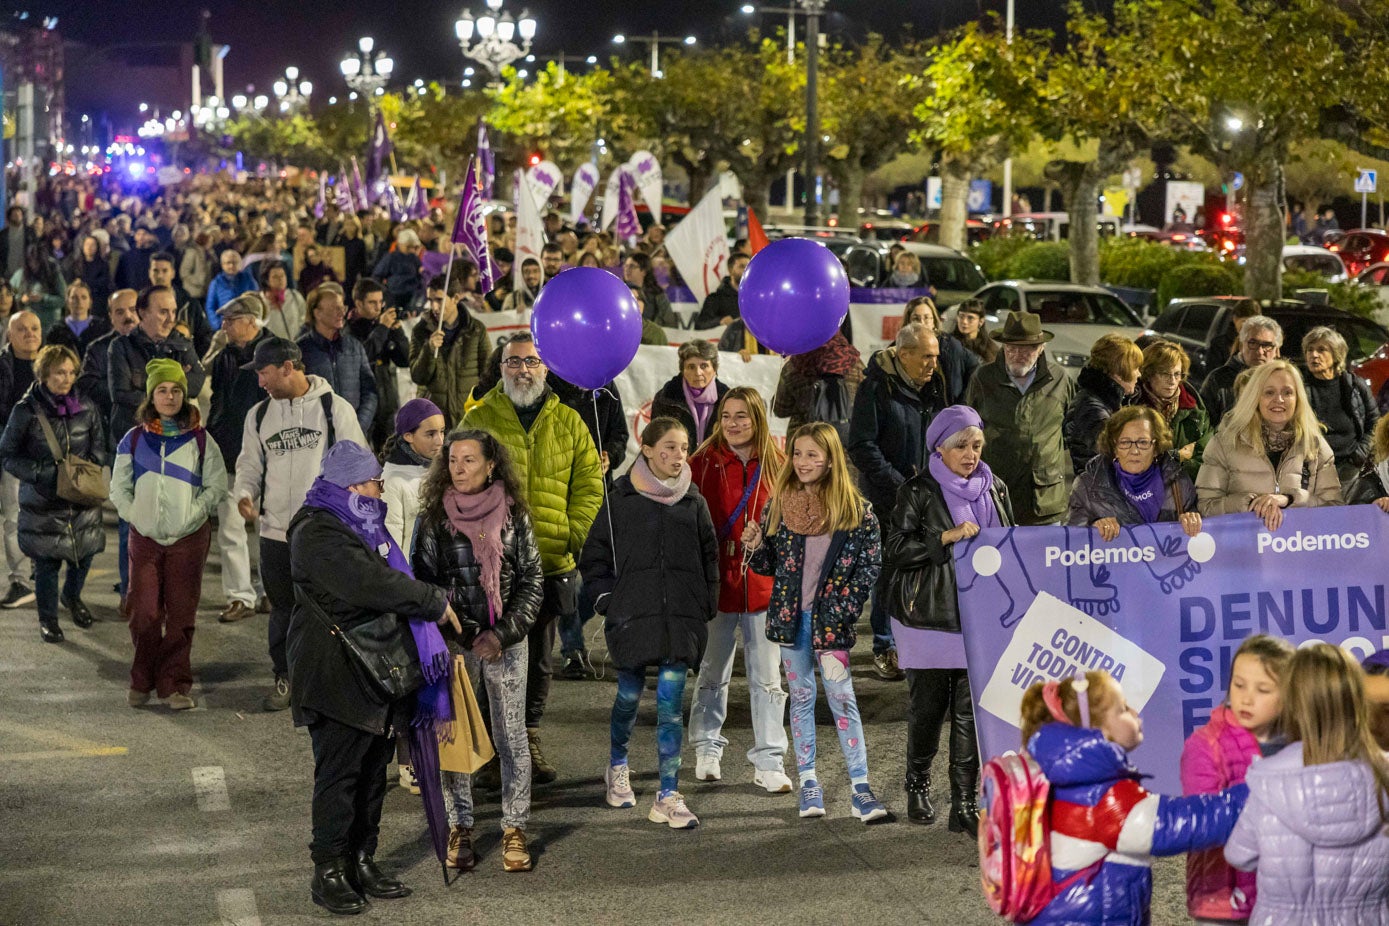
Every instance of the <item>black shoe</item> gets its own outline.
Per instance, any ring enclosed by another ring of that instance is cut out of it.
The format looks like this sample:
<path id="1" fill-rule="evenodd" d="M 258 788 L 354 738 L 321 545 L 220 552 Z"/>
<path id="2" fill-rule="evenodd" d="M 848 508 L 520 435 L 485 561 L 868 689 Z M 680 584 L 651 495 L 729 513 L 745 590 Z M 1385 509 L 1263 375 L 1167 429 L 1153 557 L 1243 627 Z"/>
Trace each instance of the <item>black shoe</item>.
<path id="1" fill-rule="evenodd" d="M 905 787 L 909 821 L 925 825 L 933 824 L 937 818 L 937 812 L 930 798 L 930 775 L 916 775 L 909 772 L 906 778 Z"/>
<path id="2" fill-rule="evenodd" d="M 972 838 L 977 838 L 978 833 L 979 811 L 976 798 L 972 797 L 957 801 L 953 800 L 948 825 L 949 832 L 966 832 Z"/>
<path id="3" fill-rule="evenodd" d="M 64 606 L 68 608 L 73 622 L 78 628 L 89 629 L 94 623 L 94 616 L 80 598 L 76 597 L 63 602 Z"/>
<path id="4" fill-rule="evenodd" d="M 7 609 L 12 609 L 34 602 L 36 597 L 34 590 L 20 582 L 12 582 L 5 596 L 0 599 L 0 608 Z"/>
<path id="5" fill-rule="evenodd" d="M 359 888 L 362 893 L 375 898 L 390 899 L 408 897 L 413 891 L 399 881 L 384 874 L 376 864 L 373 856 L 363 851 L 358 851 L 355 855 L 350 881 L 354 887 Z"/>
<path id="6" fill-rule="evenodd" d="M 314 903 L 338 915 L 352 915 L 360 913 L 366 909 L 366 901 L 353 887 L 348 878 L 346 859 L 337 859 L 330 862 L 316 864 L 311 885 L 311 896 Z"/>
<path id="7" fill-rule="evenodd" d="M 565 662 L 562 668 L 556 673 L 556 677 L 566 680 L 583 680 L 593 676 L 593 666 L 586 651 L 580 650 L 566 655 Z"/>
<path id="8" fill-rule="evenodd" d="M 40 621 L 40 628 L 42 640 L 47 643 L 62 643 L 65 639 L 64 634 L 55 619 L 51 621 Z"/>

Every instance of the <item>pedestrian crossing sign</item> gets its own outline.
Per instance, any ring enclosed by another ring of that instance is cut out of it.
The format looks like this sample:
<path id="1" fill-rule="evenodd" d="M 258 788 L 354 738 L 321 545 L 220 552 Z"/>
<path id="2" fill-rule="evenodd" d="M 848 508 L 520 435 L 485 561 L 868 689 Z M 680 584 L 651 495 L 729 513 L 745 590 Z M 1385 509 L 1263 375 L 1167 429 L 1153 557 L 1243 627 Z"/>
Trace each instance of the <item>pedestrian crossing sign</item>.
<path id="1" fill-rule="evenodd" d="M 1358 169 L 1358 176 L 1355 182 L 1354 191 L 1358 193 L 1375 193 L 1377 185 L 1377 170 L 1369 169 Z"/>

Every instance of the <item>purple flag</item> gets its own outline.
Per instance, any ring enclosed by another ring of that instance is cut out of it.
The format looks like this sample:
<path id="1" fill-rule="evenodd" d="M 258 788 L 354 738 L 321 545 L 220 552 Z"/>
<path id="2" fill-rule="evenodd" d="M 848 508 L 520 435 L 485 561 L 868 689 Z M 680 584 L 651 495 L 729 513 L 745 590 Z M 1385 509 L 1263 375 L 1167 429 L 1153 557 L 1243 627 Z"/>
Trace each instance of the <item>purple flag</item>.
<path id="1" fill-rule="evenodd" d="M 388 183 L 386 186 L 386 192 L 387 204 L 391 221 L 395 223 L 404 221 L 409 216 L 406 208 L 394 186 Z"/>
<path id="2" fill-rule="evenodd" d="M 319 183 L 318 196 L 313 209 L 313 213 L 316 218 L 321 219 L 324 217 L 326 206 L 326 197 L 327 177 L 326 173 L 319 172 Z"/>
<path id="3" fill-rule="evenodd" d="M 429 208 L 428 199 L 422 186 L 420 179 L 417 175 L 413 186 L 406 200 L 406 212 L 408 217 L 414 219 L 423 219 L 429 216 Z"/>
<path id="4" fill-rule="evenodd" d="M 487 200 L 492 199 L 494 194 L 495 164 L 485 122 L 479 117 L 477 136 L 477 155 L 482 181 L 482 199 Z"/>
<path id="5" fill-rule="evenodd" d="M 382 113 L 378 110 L 369 146 L 366 173 L 367 186 L 375 193 L 383 176 L 387 171 L 387 165 L 393 152 L 393 148 Z"/>
<path id="6" fill-rule="evenodd" d="M 346 172 L 340 164 L 339 174 L 334 180 L 334 192 L 335 200 L 339 210 L 345 214 L 356 214 L 356 205 L 347 178 Z"/>
<path id="7" fill-rule="evenodd" d="M 364 210 L 370 209 L 371 204 L 366 185 L 363 181 L 357 158 L 353 156 L 352 161 L 352 180 L 351 185 L 359 209 Z"/>
<path id="8" fill-rule="evenodd" d="M 641 235 L 640 224 L 636 213 L 634 199 L 635 179 L 627 169 L 620 168 L 620 177 L 616 229 L 619 238 L 631 242 Z"/>
<path id="9" fill-rule="evenodd" d="M 481 292 L 487 293 L 495 286 L 496 268 L 492 262 L 483 210 L 485 199 L 483 195 L 484 187 L 479 159 L 474 157 L 469 164 L 451 238 L 452 242 L 463 245 L 479 268 Z"/>

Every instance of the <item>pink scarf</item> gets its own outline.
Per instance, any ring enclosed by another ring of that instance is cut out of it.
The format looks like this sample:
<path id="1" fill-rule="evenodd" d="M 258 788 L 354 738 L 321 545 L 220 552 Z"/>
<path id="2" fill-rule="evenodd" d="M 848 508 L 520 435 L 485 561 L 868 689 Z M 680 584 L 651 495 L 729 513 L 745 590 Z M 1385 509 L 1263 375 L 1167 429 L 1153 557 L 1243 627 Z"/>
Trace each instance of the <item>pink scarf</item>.
<path id="1" fill-rule="evenodd" d="M 472 544 L 474 555 L 479 564 L 481 582 L 487 598 L 490 622 L 494 624 L 503 611 L 500 592 L 500 572 L 503 547 L 501 535 L 509 517 L 512 501 L 506 493 L 502 482 L 494 481 L 482 491 L 471 495 L 462 493 L 451 487 L 446 489 L 443 496 L 444 509 L 452 530 L 467 537 Z"/>
<path id="2" fill-rule="evenodd" d="M 673 487 L 660 479 L 651 471 L 644 456 L 639 456 L 629 471 L 629 477 L 634 488 L 641 494 L 651 500 L 670 507 L 682 499 L 688 493 L 692 480 L 692 471 L 688 463 L 683 464 L 680 474 Z"/>
<path id="3" fill-rule="evenodd" d="M 710 418 L 718 400 L 717 379 L 713 380 L 702 390 L 695 391 L 682 376 L 681 383 L 685 398 L 695 420 L 697 434 L 693 435 L 694 445 L 701 444 L 705 439 Z"/>

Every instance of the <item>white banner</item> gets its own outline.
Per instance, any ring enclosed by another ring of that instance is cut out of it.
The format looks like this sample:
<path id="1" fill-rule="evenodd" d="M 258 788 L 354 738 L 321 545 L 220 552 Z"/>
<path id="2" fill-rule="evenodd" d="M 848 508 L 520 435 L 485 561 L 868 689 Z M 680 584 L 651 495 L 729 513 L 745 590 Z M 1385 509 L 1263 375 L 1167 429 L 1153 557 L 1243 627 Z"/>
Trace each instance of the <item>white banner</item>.
<path id="1" fill-rule="evenodd" d="M 541 253 L 545 240 L 543 224 L 528 182 L 523 183 L 518 180 L 516 205 L 517 221 L 513 273 L 515 290 L 520 291 L 525 288 L 522 281 L 522 265 L 525 260 L 531 258 L 540 261 Z"/>
<path id="2" fill-rule="evenodd" d="M 562 175 L 559 169 L 552 161 L 544 160 L 530 168 L 525 176 L 535 202 L 539 207 L 547 204 L 551 195 L 559 188 L 562 181 Z"/>
<path id="3" fill-rule="evenodd" d="M 663 184 L 662 168 L 659 161 L 651 152 L 643 150 L 633 154 L 626 165 L 636 180 L 642 196 L 650 209 L 655 222 L 660 223 L 662 212 Z"/>
<path id="4" fill-rule="evenodd" d="M 611 172 L 607 182 L 604 199 L 602 206 L 599 230 L 605 230 L 613 224 L 616 219 L 619 209 L 620 176 L 622 168 L 618 167 Z"/>
<path id="5" fill-rule="evenodd" d="M 729 250 L 719 190 L 715 188 L 707 193 L 695 208 L 686 215 L 666 237 L 666 247 L 698 303 L 702 304 L 709 293 L 717 289 L 726 273 Z"/>
<path id="6" fill-rule="evenodd" d="M 571 210 L 570 223 L 577 227 L 581 219 L 599 180 L 598 166 L 592 162 L 586 162 L 577 169 L 571 182 L 570 192 L 571 196 Z"/>

